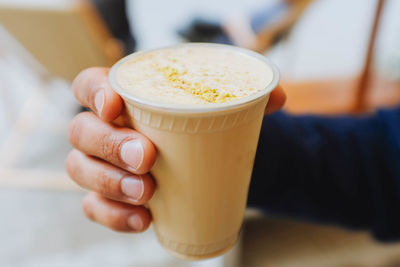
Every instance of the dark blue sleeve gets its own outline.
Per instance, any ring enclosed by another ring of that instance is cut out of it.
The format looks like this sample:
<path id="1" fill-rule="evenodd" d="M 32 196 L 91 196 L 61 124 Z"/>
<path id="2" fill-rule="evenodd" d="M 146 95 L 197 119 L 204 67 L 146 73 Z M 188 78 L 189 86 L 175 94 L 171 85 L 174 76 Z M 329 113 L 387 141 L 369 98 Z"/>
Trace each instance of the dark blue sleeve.
<path id="1" fill-rule="evenodd" d="M 249 206 L 260 208 L 269 213 L 323 223 L 336 224 L 353 229 L 369 229 L 377 239 L 388 241 L 400 239 L 400 108 L 391 110 L 383 110 L 366 117 L 353 117 L 291 116 L 281 112 L 264 118 L 249 194 Z"/>

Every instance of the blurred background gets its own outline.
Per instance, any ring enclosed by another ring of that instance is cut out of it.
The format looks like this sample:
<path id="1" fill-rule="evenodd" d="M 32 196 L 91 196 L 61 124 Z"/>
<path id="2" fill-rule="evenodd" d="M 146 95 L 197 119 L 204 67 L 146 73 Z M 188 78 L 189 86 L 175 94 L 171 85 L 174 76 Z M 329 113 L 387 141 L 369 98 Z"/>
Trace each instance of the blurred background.
<path id="1" fill-rule="evenodd" d="M 152 229 L 140 235 L 119 234 L 88 221 L 81 210 L 80 203 L 84 193 L 68 179 L 64 169 L 65 158 L 71 148 L 67 139 L 68 121 L 82 109 L 73 99 L 70 88 L 72 79 L 83 69 L 92 66 L 111 66 L 116 60 L 133 51 L 153 48 L 188 41 L 202 41 L 234 44 L 263 53 L 278 65 L 282 74 L 282 84 L 289 96 L 284 110 L 293 113 L 342 114 L 357 114 L 370 112 L 378 108 L 396 105 L 400 100 L 400 0 L 204 0 L 200 1 L 174 0 L 98 0 L 94 1 L 64 0 L 0 0 L 0 238 L 0 266 L 251 266 L 400 266 L 400 243 L 382 244 L 374 242 L 367 232 L 351 232 L 331 226 L 321 226 L 275 218 L 263 218 L 253 211 L 248 211 L 240 243 L 226 255 L 215 259 L 199 262 L 180 261 L 167 254 L 158 244 Z"/>

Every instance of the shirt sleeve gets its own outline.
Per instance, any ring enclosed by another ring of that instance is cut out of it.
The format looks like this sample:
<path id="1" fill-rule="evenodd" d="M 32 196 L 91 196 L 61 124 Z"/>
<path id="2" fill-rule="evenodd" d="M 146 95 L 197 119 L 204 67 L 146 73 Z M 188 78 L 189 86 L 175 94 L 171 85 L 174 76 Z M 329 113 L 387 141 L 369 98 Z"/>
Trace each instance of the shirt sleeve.
<path id="1" fill-rule="evenodd" d="M 253 173 L 249 194 L 249 205 L 263 210 L 268 213 L 322 223 L 336 224 L 353 229 L 366 229 L 371 231 L 375 238 L 383 241 L 400 240 L 400 108 L 389 110 L 383 110 L 369 116 L 361 117 L 344 116 L 340 117 L 305 116 L 293 116 L 280 112 L 264 118 Z"/>

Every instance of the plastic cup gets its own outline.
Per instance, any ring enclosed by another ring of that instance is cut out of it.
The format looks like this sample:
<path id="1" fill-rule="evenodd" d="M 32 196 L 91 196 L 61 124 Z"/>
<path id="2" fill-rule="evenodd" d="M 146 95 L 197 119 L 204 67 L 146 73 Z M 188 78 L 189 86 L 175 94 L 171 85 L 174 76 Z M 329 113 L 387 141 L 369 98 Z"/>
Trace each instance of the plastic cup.
<path id="1" fill-rule="evenodd" d="M 279 73 L 276 67 L 262 55 L 242 48 L 217 44 L 179 44 L 173 47 L 193 46 L 212 47 L 220 49 L 228 49 L 246 57 L 252 57 L 265 63 L 273 74 L 272 81 L 262 90 L 250 96 L 226 103 L 203 106 L 183 106 L 155 103 L 128 93 L 121 88 L 116 78 L 116 71 L 124 62 L 144 53 L 152 52 L 137 52 L 122 59 L 113 66 L 109 74 L 109 80 L 113 88 L 124 100 L 131 127 L 148 137 L 157 148 L 157 160 L 151 171 L 158 187 L 149 204 L 157 237 L 162 246 L 173 255 L 186 259 L 204 259 L 221 255 L 234 245 L 240 231 L 246 206 L 249 185 L 264 111 L 271 91 L 278 85 Z"/>

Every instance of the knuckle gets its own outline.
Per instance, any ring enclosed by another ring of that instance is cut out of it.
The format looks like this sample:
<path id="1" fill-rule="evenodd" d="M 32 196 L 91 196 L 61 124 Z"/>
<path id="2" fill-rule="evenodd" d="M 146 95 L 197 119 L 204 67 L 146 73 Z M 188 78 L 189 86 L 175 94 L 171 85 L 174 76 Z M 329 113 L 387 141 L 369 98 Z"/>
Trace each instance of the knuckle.
<path id="1" fill-rule="evenodd" d="M 83 122 L 84 118 L 85 117 L 87 112 L 82 112 L 74 117 L 70 123 L 68 133 L 68 138 L 70 143 L 76 147 L 79 142 L 82 133 L 82 129 L 84 124 Z"/>
<path id="2" fill-rule="evenodd" d="M 67 156 L 66 163 L 66 167 L 67 173 L 68 173 L 70 177 L 74 177 L 76 172 L 76 154 L 74 150 L 71 150 Z"/>
<path id="3" fill-rule="evenodd" d="M 75 98 L 79 101 L 86 106 L 89 104 L 92 97 L 93 85 L 95 85 L 94 80 L 100 78 L 104 79 L 106 73 L 106 69 L 104 68 L 96 67 L 92 67 L 82 71 L 77 75 L 72 84 L 72 88 Z"/>
<path id="4" fill-rule="evenodd" d="M 115 195 L 114 188 L 108 172 L 100 169 L 96 175 L 96 188 L 97 188 L 99 193 L 110 196 L 111 195 Z"/>
<path id="5" fill-rule="evenodd" d="M 81 93 L 81 91 L 86 85 L 88 81 L 92 75 L 96 68 L 91 67 L 93 68 L 88 68 L 80 72 L 75 78 L 72 83 L 72 88 L 75 98 L 79 99 L 79 97 L 78 97 Z"/>
<path id="6" fill-rule="evenodd" d="M 93 221 L 95 221 L 94 212 L 93 214 L 92 207 L 90 199 L 90 195 L 87 195 L 82 202 L 82 209 L 84 212 L 85 216 L 89 219 Z"/>
<path id="7" fill-rule="evenodd" d="M 119 210 L 115 209 L 116 210 L 110 210 L 109 214 L 108 215 L 108 227 L 116 231 L 118 231 L 126 229 L 125 215 L 124 217 Z"/>
<path id="8" fill-rule="evenodd" d="M 88 69 L 81 71 L 75 78 L 72 83 L 72 90 L 75 97 L 76 99 L 77 97 L 80 85 L 84 79 L 86 75 L 85 74 L 87 70 Z"/>
<path id="9" fill-rule="evenodd" d="M 106 159 L 110 159 L 110 160 L 115 162 L 120 160 L 120 153 L 121 147 L 125 139 L 121 139 L 118 135 L 112 134 L 106 134 L 101 137 L 100 140 L 101 145 L 102 153 Z"/>
<path id="10" fill-rule="evenodd" d="M 68 154 L 66 162 L 66 169 L 68 174 L 73 181 L 77 184 L 82 187 L 85 187 L 85 185 L 82 181 L 83 170 L 81 169 L 83 168 L 82 163 L 82 157 L 78 151 L 77 150 L 73 150 Z"/>

